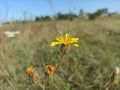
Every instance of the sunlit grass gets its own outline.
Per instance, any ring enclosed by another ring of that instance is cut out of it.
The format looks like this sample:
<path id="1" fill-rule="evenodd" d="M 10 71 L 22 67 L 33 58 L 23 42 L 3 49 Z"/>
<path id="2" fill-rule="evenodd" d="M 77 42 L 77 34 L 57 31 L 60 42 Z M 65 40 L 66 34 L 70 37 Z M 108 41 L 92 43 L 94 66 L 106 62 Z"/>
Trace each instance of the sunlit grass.
<path id="1" fill-rule="evenodd" d="M 113 73 L 116 66 L 120 66 L 120 32 L 119 27 L 120 29 L 120 24 L 119 20 L 114 17 L 106 17 L 102 18 L 99 18 L 94 21 L 85 20 L 81 20 L 77 19 L 73 21 L 56 21 L 57 23 L 53 21 L 45 22 L 29 22 L 22 24 L 24 23 L 16 23 L 0 27 L 0 30 L 6 31 L 10 30 L 11 31 L 16 31 L 16 30 L 20 32 L 20 34 L 13 38 L 8 38 L 5 36 L 0 37 L 3 40 L 1 44 L 2 48 L 0 50 L 1 50 L 0 59 L 0 86 L 1 90 L 40 90 L 39 86 L 35 85 L 31 82 L 30 83 L 26 69 L 31 65 L 35 68 L 39 68 L 39 70 L 41 77 L 44 77 L 42 73 L 45 73 L 42 71 L 45 71 L 45 66 L 50 64 L 57 63 L 61 58 L 60 52 L 58 47 L 51 48 L 50 44 L 54 40 L 57 35 L 64 35 L 68 33 L 72 36 L 74 36 L 80 38 L 79 47 L 70 47 L 69 53 L 67 53 L 66 58 L 64 58 L 62 65 L 56 73 L 55 78 L 55 83 L 57 87 L 61 90 L 101 90 L 104 85 L 109 81 L 111 76 Z M 50 90 L 52 90 L 55 88 L 53 86 L 49 86 Z M 116 90 L 119 90 L 120 86 L 116 86 Z"/>

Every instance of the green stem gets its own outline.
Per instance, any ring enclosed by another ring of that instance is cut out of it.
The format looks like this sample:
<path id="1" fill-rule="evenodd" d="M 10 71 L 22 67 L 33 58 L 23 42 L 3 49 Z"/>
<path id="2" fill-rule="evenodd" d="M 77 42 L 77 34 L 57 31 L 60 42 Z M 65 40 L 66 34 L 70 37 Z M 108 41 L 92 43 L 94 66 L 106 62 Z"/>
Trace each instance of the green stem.
<path id="1" fill-rule="evenodd" d="M 56 84 L 52 82 L 53 87 L 57 90 L 61 90 L 55 85 Z"/>
<path id="2" fill-rule="evenodd" d="M 58 70 L 62 63 L 64 59 L 65 55 L 64 53 L 62 57 L 62 58 L 56 68 L 56 69 L 54 73 L 56 73 L 57 69 Z"/>
<path id="3" fill-rule="evenodd" d="M 45 90 L 46 86 L 47 85 L 43 86 L 40 82 L 39 85 L 42 89 L 43 90 Z"/>

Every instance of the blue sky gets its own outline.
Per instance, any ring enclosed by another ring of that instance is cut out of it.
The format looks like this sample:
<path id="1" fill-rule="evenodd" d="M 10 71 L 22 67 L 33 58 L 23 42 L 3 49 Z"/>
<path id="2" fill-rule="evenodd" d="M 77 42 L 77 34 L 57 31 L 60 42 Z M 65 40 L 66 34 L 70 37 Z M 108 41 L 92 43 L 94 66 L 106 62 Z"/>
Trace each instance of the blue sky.
<path id="1" fill-rule="evenodd" d="M 23 20 L 24 18 L 28 19 L 32 18 L 33 20 L 36 16 L 53 15 L 54 15 L 59 12 L 66 13 L 70 12 L 71 11 L 77 14 L 78 14 L 80 9 L 83 9 L 85 13 L 86 12 L 94 12 L 98 9 L 104 8 L 108 8 L 109 12 L 120 12 L 120 0 L 0 0 L 0 22 L 4 21 L 17 20 L 15 19 L 19 20 Z"/>

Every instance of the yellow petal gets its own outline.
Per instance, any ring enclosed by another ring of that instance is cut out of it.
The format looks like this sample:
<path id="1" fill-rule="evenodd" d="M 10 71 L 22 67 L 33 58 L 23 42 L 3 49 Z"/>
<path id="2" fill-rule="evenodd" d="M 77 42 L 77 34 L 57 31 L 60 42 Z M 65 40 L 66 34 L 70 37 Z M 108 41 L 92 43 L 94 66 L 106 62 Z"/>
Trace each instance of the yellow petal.
<path id="1" fill-rule="evenodd" d="M 59 37 L 61 38 L 61 41 L 59 42 L 64 43 L 65 40 L 63 36 Z"/>
<path id="2" fill-rule="evenodd" d="M 78 38 L 71 38 L 71 43 L 76 42 L 80 39 Z"/>
<path id="3" fill-rule="evenodd" d="M 56 37 L 56 40 L 60 42 L 61 40 L 61 38 L 60 37 Z"/>
<path id="4" fill-rule="evenodd" d="M 65 37 L 69 37 L 69 35 L 70 34 L 66 33 Z"/>
<path id="5" fill-rule="evenodd" d="M 74 44 L 74 46 L 78 47 L 79 45 L 78 44 Z"/>
<path id="6" fill-rule="evenodd" d="M 66 33 L 65 38 L 65 40 L 68 40 L 70 37 L 68 33 Z"/>
<path id="7" fill-rule="evenodd" d="M 53 42 L 52 41 L 51 46 L 54 46 L 58 44 L 61 44 L 61 42 Z"/>

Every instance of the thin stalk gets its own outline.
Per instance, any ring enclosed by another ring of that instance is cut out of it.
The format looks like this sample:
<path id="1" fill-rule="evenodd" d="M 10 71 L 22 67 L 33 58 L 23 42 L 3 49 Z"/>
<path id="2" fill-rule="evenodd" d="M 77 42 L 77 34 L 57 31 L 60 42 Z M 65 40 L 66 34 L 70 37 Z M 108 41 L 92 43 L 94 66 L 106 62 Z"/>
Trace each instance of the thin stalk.
<path id="1" fill-rule="evenodd" d="M 56 68 L 55 72 L 54 72 L 55 74 L 57 70 L 58 70 L 62 63 L 64 59 L 65 55 L 64 53 L 59 63 Z"/>
<path id="2" fill-rule="evenodd" d="M 40 82 L 39 85 L 42 89 L 42 90 L 46 90 L 46 86 L 43 86 Z"/>
<path id="3" fill-rule="evenodd" d="M 57 90 L 61 90 L 55 85 L 56 84 L 52 82 L 53 87 Z"/>

